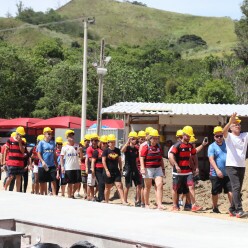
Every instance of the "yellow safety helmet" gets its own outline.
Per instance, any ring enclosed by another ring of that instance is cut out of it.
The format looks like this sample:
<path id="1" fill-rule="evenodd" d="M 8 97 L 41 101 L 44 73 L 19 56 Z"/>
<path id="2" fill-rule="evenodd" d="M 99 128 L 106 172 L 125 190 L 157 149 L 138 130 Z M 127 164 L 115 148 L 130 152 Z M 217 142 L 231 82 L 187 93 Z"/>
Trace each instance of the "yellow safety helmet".
<path id="1" fill-rule="evenodd" d="M 37 136 L 37 141 L 41 141 L 44 140 L 44 135 L 42 134 Z"/>
<path id="2" fill-rule="evenodd" d="M 176 137 L 184 136 L 183 135 L 183 131 L 184 130 L 181 129 L 177 130 L 176 135 Z"/>
<path id="3" fill-rule="evenodd" d="M 17 133 L 23 136 L 25 135 L 25 132 L 24 127 L 20 126 L 18 128 L 17 126 L 16 133 Z"/>
<path id="4" fill-rule="evenodd" d="M 63 142 L 63 145 L 61 146 L 65 146 L 69 143 L 67 142 Z"/>
<path id="5" fill-rule="evenodd" d="M 69 134 L 74 134 L 75 133 L 74 130 L 66 130 L 65 135 L 66 139 L 67 138 Z"/>
<path id="6" fill-rule="evenodd" d="M 112 141 L 116 141 L 116 138 L 114 134 L 110 134 L 107 136 L 107 140 L 108 142 Z"/>
<path id="7" fill-rule="evenodd" d="M 108 141 L 108 137 L 106 135 L 102 135 L 100 138 L 100 142 L 105 143 L 109 142 Z"/>
<path id="8" fill-rule="evenodd" d="M 91 135 L 89 134 L 85 134 L 84 139 L 84 141 L 90 141 L 91 139 Z"/>
<path id="9" fill-rule="evenodd" d="M 137 132 L 133 131 L 129 133 L 128 138 L 133 137 L 134 138 L 138 138 L 138 136 Z"/>
<path id="10" fill-rule="evenodd" d="M 94 139 L 99 140 L 99 137 L 97 133 L 94 133 L 90 135 L 92 141 Z"/>
<path id="11" fill-rule="evenodd" d="M 235 118 L 235 123 L 239 124 L 241 121 L 237 115 Z"/>
<path id="12" fill-rule="evenodd" d="M 43 134 L 47 132 L 53 132 L 53 130 L 49 127 L 45 127 L 43 130 Z"/>
<path id="13" fill-rule="evenodd" d="M 149 133 L 153 130 L 155 130 L 151 127 L 147 127 L 145 130 L 146 135 L 147 134 L 151 134 Z"/>
<path id="14" fill-rule="evenodd" d="M 61 143 L 62 145 L 63 141 L 63 138 L 61 137 L 57 137 L 56 139 L 56 143 Z"/>
<path id="15" fill-rule="evenodd" d="M 214 134 L 216 134 L 218 132 L 223 132 L 223 128 L 221 126 L 218 126 L 214 127 L 213 135 Z"/>
<path id="16" fill-rule="evenodd" d="M 160 136 L 158 132 L 159 131 L 154 129 L 152 130 L 151 130 L 149 134 L 151 138 L 152 137 L 159 137 Z"/>
<path id="17" fill-rule="evenodd" d="M 190 139 L 189 143 L 194 143 L 198 140 L 194 137 L 196 136 L 191 136 Z"/>
<path id="18" fill-rule="evenodd" d="M 146 137 L 146 132 L 142 130 L 138 132 L 138 136 L 139 138 Z"/>
<path id="19" fill-rule="evenodd" d="M 85 145 L 85 140 L 81 140 L 79 143 L 83 146 Z"/>
<path id="20" fill-rule="evenodd" d="M 16 132 L 12 132 L 11 135 L 11 137 L 15 137 L 16 136 Z"/>
<path id="21" fill-rule="evenodd" d="M 27 142 L 25 138 L 22 138 L 22 140 L 26 145 Z"/>
<path id="22" fill-rule="evenodd" d="M 184 134 L 185 134 L 189 136 L 194 136 L 193 129 L 191 126 L 185 126 L 182 130 Z"/>

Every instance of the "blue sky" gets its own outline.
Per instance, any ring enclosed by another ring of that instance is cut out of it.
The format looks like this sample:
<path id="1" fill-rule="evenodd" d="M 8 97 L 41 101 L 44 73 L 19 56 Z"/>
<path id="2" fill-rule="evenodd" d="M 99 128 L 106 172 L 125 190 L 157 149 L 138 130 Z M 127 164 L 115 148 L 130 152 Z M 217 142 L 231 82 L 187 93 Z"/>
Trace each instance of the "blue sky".
<path id="1" fill-rule="evenodd" d="M 146 4 L 150 7 L 181 13 L 185 13 L 189 14 L 207 16 L 215 16 L 219 17 L 228 16 L 234 19 L 240 19 L 241 15 L 240 6 L 243 1 L 241 0 L 137 0 Z M 32 7 L 36 11 L 44 11 L 49 8 L 53 8 L 55 9 L 64 4 L 70 1 L 68 0 L 22 0 L 22 1 L 26 7 Z M 0 0 L 0 16 L 5 17 L 7 12 L 12 13 L 10 14 L 15 15 L 16 11 L 16 4 L 20 0 Z"/>

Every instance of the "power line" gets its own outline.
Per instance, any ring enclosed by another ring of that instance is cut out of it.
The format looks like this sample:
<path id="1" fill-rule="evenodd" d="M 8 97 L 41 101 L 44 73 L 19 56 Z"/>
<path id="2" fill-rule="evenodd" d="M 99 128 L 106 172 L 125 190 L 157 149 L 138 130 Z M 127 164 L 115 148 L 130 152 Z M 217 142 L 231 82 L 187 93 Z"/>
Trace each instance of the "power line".
<path id="1" fill-rule="evenodd" d="M 0 29 L 0 32 L 12 31 L 21 29 L 30 28 L 44 27 L 49 25 L 56 24 L 54 25 L 61 24 L 71 22 L 73 22 L 86 19 L 87 18 L 88 20 L 88 17 L 81 17 L 81 18 L 65 20 L 63 21 L 52 22 L 41 24 L 36 25 L 30 24 L 24 24 L 18 27 L 2 29 Z"/>

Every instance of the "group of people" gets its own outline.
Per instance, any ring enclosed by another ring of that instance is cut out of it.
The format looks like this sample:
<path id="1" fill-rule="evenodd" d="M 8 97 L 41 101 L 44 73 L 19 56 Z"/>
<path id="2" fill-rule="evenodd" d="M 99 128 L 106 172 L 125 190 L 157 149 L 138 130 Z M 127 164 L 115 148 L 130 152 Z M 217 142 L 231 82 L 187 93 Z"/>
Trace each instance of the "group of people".
<path id="1" fill-rule="evenodd" d="M 153 186 L 155 191 L 156 205 L 159 210 L 165 209 L 163 205 L 163 183 L 165 175 L 164 158 L 159 138 L 159 132 L 151 127 L 147 127 L 145 131 L 133 132 L 129 133 L 127 142 L 119 149 L 116 145 L 116 137 L 112 134 L 100 137 L 96 134 L 87 134 L 77 147 L 74 140 L 74 130 L 65 131 L 66 143 L 61 136 L 53 140 L 53 130 L 49 127 L 44 128 L 43 133 L 37 137 L 37 145 L 30 151 L 29 156 L 25 146 L 26 142 L 24 138 L 25 132 L 24 127 L 18 127 L 8 140 L 3 149 L 2 163 L 7 169 L 7 175 L 4 185 L 5 191 L 16 180 L 16 191 L 21 191 L 22 179 L 25 183 L 24 173 L 31 169 L 33 178 L 32 192 L 41 195 L 47 194 L 58 195 L 61 188 L 61 195 L 65 197 L 65 189 L 67 184 L 67 194 L 69 198 L 74 198 L 80 191 L 82 184 L 85 199 L 108 203 L 111 189 L 115 184 L 122 204 L 129 205 L 128 198 L 129 190 L 133 183 L 135 187 L 135 207 L 150 208 L 150 193 Z M 218 206 L 218 195 L 224 191 L 228 196 L 230 203 L 229 214 L 241 218 L 246 216 L 246 212 L 242 211 L 241 192 L 245 171 L 245 163 L 248 140 L 248 133 L 241 133 L 240 120 L 235 112 L 224 128 L 218 126 L 213 129 L 214 142 L 208 146 L 208 154 L 210 165 L 210 179 L 212 186 L 212 193 L 213 213 L 220 213 Z M 202 206 L 196 204 L 195 185 L 194 178 L 199 174 L 197 154 L 208 144 L 208 140 L 204 139 L 201 145 L 197 147 L 194 132 L 192 126 L 186 126 L 176 132 L 177 142 L 169 148 L 168 159 L 171 166 L 173 211 L 179 211 L 182 204 L 184 209 L 194 212 L 202 210 Z M 125 155 L 123 167 L 121 153 Z M 124 186 L 122 180 L 122 175 L 124 179 Z"/>

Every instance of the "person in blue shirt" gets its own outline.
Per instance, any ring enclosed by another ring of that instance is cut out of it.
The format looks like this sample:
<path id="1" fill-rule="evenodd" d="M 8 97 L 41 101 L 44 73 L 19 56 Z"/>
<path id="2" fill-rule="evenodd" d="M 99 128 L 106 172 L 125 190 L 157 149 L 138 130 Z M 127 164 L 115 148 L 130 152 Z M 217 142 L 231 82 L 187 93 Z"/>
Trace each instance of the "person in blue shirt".
<path id="1" fill-rule="evenodd" d="M 215 127 L 213 132 L 215 141 L 209 146 L 208 150 L 208 154 L 210 165 L 210 179 L 212 186 L 212 194 L 213 212 L 216 213 L 220 213 L 219 209 L 218 208 L 218 194 L 222 193 L 223 189 L 225 194 L 228 194 L 228 197 L 231 204 L 232 200 L 232 190 L 230 180 L 226 172 L 226 157 L 227 153 L 225 141 L 224 140 L 223 131 L 222 127 L 218 126 L 216 127 Z"/>
<path id="2" fill-rule="evenodd" d="M 40 141 L 37 148 L 39 161 L 38 170 L 38 178 L 40 185 L 40 194 L 42 195 L 47 194 L 47 182 L 51 182 L 52 186 L 52 193 L 55 197 L 56 193 L 56 169 L 57 165 L 56 150 L 55 142 L 52 139 L 52 134 L 53 130 L 49 127 L 45 127 L 43 130 L 44 138 L 44 140 Z"/>

